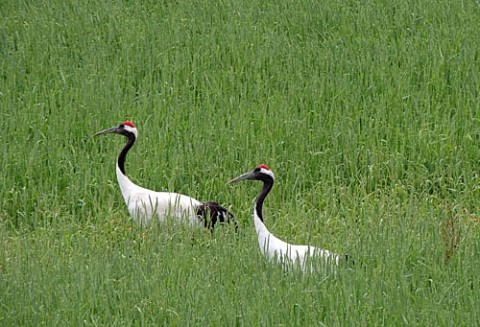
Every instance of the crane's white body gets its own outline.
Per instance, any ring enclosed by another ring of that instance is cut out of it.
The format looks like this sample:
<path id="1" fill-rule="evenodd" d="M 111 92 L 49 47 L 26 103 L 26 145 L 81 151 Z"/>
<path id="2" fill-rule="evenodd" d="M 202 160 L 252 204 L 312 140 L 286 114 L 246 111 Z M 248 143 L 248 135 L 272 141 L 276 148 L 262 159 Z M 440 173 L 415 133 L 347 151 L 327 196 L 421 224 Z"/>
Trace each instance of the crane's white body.
<path id="1" fill-rule="evenodd" d="M 253 214 L 255 227 L 258 238 L 258 243 L 262 254 L 270 260 L 275 260 L 280 263 L 285 264 L 291 264 L 289 263 L 299 264 L 303 271 L 307 266 L 308 260 L 311 258 L 317 258 L 317 257 L 325 259 L 325 262 L 334 262 L 337 266 L 339 262 L 339 256 L 334 254 L 327 250 L 322 249 L 307 245 L 293 245 L 279 239 L 268 230 L 263 222 L 259 218 L 255 210 Z"/>
<path id="2" fill-rule="evenodd" d="M 116 169 L 117 179 L 126 204 L 131 215 L 136 220 L 142 225 L 147 225 L 151 223 L 152 218 L 156 217 L 163 223 L 168 217 L 173 218 L 175 223 L 181 221 L 192 224 L 192 226 L 201 225 L 201 221 L 196 213 L 196 208 L 201 205 L 201 202 L 193 198 L 180 194 L 169 192 L 156 192 L 139 186 L 135 184 L 125 175 L 121 171 L 117 163 Z"/>

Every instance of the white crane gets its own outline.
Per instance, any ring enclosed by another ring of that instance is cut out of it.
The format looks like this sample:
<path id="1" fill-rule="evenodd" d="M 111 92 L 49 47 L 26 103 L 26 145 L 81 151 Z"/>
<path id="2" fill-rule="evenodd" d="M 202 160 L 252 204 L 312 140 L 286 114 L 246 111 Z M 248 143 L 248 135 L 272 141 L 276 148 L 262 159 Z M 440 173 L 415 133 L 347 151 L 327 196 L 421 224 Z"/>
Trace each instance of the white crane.
<path id="1" fill-rule="evenodd" d="M 126 176 L 125 169 L 125 165 L 126 155 L 133 145 L 138 136 L 138 130 L 131 121 L 126 121 L 115 127 L 97 132 L 95 136 L 111 133 L 119 134 L 125 136 L 128 140 L 117 158 L 116 171 L 117 179 L 123 196 L 131 215 L 134 219 L 138 220 L 141 225 L 146 225 L 150 223 L 152 218 L 155 216 L 161 221 L 165 221 L 168 217 L 174 218 L 175 222 L 184 221 L 189 223 L 193 226 L 202 224 L 212 230 L 217 221 L 224 222 L 232 222 L 237 226 L 233 215 L 226 209 L 215 202 L 201 202 L 193 198 L 180 194 L 169 192 L 156 192 L 139 186 L 135 184 Z"/>
<path id="2" fill-rule="evenodd" d="M 314 264 L 315 258 L 323 258 L 325 263 L 332 263 L 337 266 L 340 260 L 340 256 L 329 251 L 311 246 L 307 245 L 292 245 L 279 239 L 270 232 L 266 227 L 264 223 L 262 211 L 263 204 L 266 197 L 272 188 L 275 180 L 273 172 L 265 165 L 261 164 L 252 171 L 241 175 L 229 181 L 227 184 L 231 184 L 236 183 L 242 180 L 258 180 L 263 182 L 263 187 L 256 199 L 253 215 L 256 232 L 258 237 L 258 241 L 261 252 L 270 260 L 276 260 L 282 263 L 299 263 L 303 271 L 305 270 L 307 262 Z"/>

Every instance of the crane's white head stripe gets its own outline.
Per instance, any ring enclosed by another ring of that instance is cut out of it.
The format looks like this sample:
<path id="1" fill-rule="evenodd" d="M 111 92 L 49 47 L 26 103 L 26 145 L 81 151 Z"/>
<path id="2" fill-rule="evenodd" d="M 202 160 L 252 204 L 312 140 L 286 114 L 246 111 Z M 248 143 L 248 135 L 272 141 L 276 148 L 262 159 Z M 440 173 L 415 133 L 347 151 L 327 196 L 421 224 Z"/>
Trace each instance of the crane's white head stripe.
<path id="1" fill-rule="evenodd" d="M 124 128 L 125 130 L 134 134 L 137 139 L 138 135 L 138 131 L 135 126 L 132 125 L 134 124 L 129 123 L 131 124 L 125 124 L 124 122 Z"/>
<path id="2" fill-rule="evenodd" d="M 259 168 L 262 170 L 260 170 L 262 174 L 268 175 L 272 177 L 272 179 L 275 179 L 273 172 L 271 170 L 263 168 Z"/>

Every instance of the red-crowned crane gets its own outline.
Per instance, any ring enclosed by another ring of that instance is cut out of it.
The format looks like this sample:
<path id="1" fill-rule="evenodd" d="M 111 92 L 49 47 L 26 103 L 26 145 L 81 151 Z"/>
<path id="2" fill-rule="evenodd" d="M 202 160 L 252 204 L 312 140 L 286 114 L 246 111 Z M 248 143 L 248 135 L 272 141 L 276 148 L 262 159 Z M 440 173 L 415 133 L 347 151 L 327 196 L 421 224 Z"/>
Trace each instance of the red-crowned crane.
<path id="1" fill-rule="evenodd" d="M 224 222 L 233 222 L 237 228 L 236 222 L 232 213 L 215 202 L 201 202 L 193 198 L 180 194 L 169 192 L 156 192 L 139 186 L 135 184 L 126 176 L 125 169 L 125 162 L 128 151 L 130 150 L 138 136 L 138 130 L 131 121 L 126 121 L 115 127 L 97 132 L 95 136 L 111 133 L 119 134 L 125 136 L 128 140 L 117 158 L 116 171 L 117 179 L 123 196 L 132 217 L 140 222 L 141 225 L 148 225 L 153 217 L 157 216 L 160 221 L 164 221 L 168 217 L 174 218 L 177 221 L 184 221 L 189 222 L 192 226 L 199 225 L 203 225 L 212 230 L 217 221 Z"/>
<path id="2" fill-rule="evenodd" d="M 266 165 L 262 164 L 251 171 L 241 175 L 229 181 L 227 184 L 232 184 L 244 180 L 258 180 L 263 182 L 263 187 L 256 199 L 253 215 L 256 232 L 258 237 L 258 241 L 261 252 L 270 260 L 277 260 L 282 263 L 299 263 L 303 271 L 306 268 L 307 260 L 313 265 L 315 258 L 323 258 L 325 263 L 332 263 L 337 266 L 340 260 L 340 256 L 329 251 L 311 246 L 307 245 L 292 245 L 279 239 L 270 232 L 265 226 L 262 211 L 264 200 L 271 190 L 273 186 L 275 178 L 273 173 Z"/>

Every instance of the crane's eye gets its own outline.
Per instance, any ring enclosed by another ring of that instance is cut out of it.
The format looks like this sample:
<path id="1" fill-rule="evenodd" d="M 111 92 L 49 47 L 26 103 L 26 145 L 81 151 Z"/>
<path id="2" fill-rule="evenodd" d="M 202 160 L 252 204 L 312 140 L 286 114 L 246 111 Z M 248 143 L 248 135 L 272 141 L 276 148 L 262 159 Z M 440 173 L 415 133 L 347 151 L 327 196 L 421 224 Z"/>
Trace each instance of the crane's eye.
<path id="1" fill-rule="evenodd" d="M 261 169 L 257 167 L 258 168 L 255 168 L 253 172 L 256 174 L 260 172 Z"/>
<path id="2" fill-rule="evenodd" d="M 124 127 L 124 124 L 120 124 L 118 127 L 118 128 L 123 129 L 124 129 L 125 125 Z"/>

